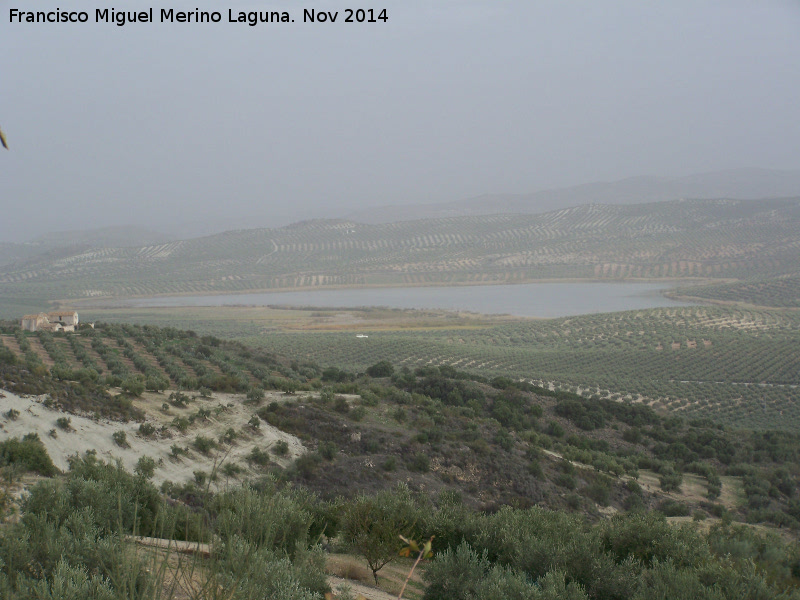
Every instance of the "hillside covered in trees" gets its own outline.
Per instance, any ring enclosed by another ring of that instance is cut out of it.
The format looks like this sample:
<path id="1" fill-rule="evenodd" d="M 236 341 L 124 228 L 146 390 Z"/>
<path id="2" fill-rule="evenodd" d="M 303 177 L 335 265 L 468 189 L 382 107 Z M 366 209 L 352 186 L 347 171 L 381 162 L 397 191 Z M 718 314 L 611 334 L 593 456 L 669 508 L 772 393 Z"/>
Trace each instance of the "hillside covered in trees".
<path id="1" fill-rule="evenodd" d="M 685 419 L 638 404 L 584 398 L 567 392 L 555 392 L 508 377 L 487 378 L 448 367 L 399 368 L 383 360 L 358 373 L 294 362 L 238 343 L 169 328 L 105 325 L 70 336 L 22 334 L 7 324 L 0 353 L 0 387 L 16 394 L 31 394 L 68 415 L 128 421 L 141 439 L 170 439 L 177 451 L 166 457 L 144 455 L 132 475 L 90 453 L 70 458 L 68 472 L 58 476 L 36 436 L 3 439 L 0 460 L 7 482 L 22 482 L 30 470 L 50 477 L 32 486 L 22 504 L 5 494 L 3 508 L 23 517 L 0 527 L 1 588 L 8 598 L 64 597 L 115 598 L 160 598 L 175 574 L 163 555 L 141 554 L 120 533 L 212 543 L 205 555 L 191 559 L 200 576 L 189 586 L 198 597 L 269 598 L 315 598 L 327 590 L 321 542 L 336 551 L 354 552 L 380 576 L 382 560 L 395 559 L 403 544 L 397 536 L 424 540 L 434 536 L 434 557 L 423 564 L 417 598 L 500 598 L 796 598 L 800 556 L 788 542 L 800 527 L 797 479 L 800 439 L 796 434 L 731 429 L 707 419 Z M 277 446 L 257 448 L 241 461 L 229 461 L 230 449 L 270 427 L 298 436 L 306 450 L 287 464 Z M 195 434 L 200 422 L 216 422 L 208 403 L 224 391 L 250 410 L 250 418 L 208 437 Z M 189 461 L 207 452 L 219 457 L 216 467 L 183 481 L 164 480 L 156 474 L 170 461 Z M 147 407 L 161 402 L 171 418 L 154 425 Z M 8 424 L 18 417 L 5 410 L 0 421 Z M 126 559 L 107 560 L 108 551 Z"/>
<path id="2" fill-rule="evenodd" d="M 525 214 L 446 218 L 371 225 L 341 220 L 306 221 L 280 228 L 231 231 L 213 236 L 135 247 L 74 247 L 30 257 L 0 266 L 4 318 L 56 298 L 84 299 L 169 294 L 226 293 L 274 289 L 355 286 L 513 283 L 553 278 L 602 280 L 645 279 L 653 280 L 700 279 L 725 284 L 735 282 L 748 284 L 745 301 L 766 306 L 797 306 L 796 288 L 792 283 L 800 270 L 796 243 L 800 236 L 800 202 L 798 198 L 757 200 L 685 200 L 632 205 L 586 205 L 535 215 Z M 707 298 L 730 299 L 729 289 L 706 287 L 698 293 Z"/>

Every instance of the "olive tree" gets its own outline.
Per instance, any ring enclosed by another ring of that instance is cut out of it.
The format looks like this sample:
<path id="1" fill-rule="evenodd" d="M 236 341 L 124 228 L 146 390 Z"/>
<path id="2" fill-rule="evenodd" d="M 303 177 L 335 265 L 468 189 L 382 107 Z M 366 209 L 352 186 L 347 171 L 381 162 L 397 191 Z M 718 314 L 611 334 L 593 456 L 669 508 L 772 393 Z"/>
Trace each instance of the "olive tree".
<path id="1" fill-rule="evenodd" d="M 364 557 L 371 569 L 377 586 L 378 580 L 377 572 L 384 566 L 396 558 L 403 544 L 399 536 L 412 537 L 421 512 L 416 505 L 407 486 L 401 484 L 396 490 L 380 492 L 372 496 L 360 495 L 344 507 L 341 529 L 346 542 L 354 552 Z"/>

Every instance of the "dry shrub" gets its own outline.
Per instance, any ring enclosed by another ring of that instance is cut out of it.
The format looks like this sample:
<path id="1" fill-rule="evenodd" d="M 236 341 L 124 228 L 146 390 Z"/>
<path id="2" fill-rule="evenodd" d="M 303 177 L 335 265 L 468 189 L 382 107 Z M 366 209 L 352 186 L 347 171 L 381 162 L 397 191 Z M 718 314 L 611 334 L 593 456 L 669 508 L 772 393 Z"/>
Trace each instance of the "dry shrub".
<path id="1" fill-rule="evenodd" d="M 346 562 L 337 563 L 330 566 L 328 570 L 330 574 L 343 579 L 369 583 L 371 579 L 369 570 L 362 566 L 347 560 Z"/>

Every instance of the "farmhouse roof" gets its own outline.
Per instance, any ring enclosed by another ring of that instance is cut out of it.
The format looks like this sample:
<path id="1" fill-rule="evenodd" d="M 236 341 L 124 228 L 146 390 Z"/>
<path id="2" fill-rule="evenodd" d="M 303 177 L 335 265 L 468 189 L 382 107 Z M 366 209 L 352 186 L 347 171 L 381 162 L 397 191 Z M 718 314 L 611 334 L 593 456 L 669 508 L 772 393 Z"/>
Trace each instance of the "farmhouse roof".
<path id="1" fill-rule="evenodd" d="M 48 315 L 55 316 L 71 316 L 77 313 L 77 311 L 72 310 L 74 311 L 56 311 L 47 313 Z"/>
<path id="2" fill-rule="evenodd" d="M 38 313 L 40 314 L 32 314 L 24 315 L 21 320 L 31 320 L 40 318 L 41 315 L 42 317 L 42 313 Z"/>

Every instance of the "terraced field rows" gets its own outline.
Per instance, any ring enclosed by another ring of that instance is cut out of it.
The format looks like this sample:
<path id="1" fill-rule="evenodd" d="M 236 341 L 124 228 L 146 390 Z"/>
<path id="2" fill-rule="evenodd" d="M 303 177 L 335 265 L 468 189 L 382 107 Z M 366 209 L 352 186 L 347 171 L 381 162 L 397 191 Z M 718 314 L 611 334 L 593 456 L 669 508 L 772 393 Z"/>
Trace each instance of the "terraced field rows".
<path id="1" fill-rule="evenodd" d="M 350 332 L 297 333 L 271 332 L 243 339 L 295 359 L 334 363 L 337 367 L 360 371 L 381 359 L 410 367 L 446 364 L 489 376 L 502 375 L 520 377 L 567 390 L 621 399 L 640 400 L 686 414 L 708 415 L 726 423 L 796 429 L 800 424 L 800 314 L 705 307 L 673 308 L 512 323 L 468 330 L 369 331 L 369 338 L 357 338 Z"/>
<path id="2" fill-rule="evenodd" d="M 40 357 L 42 361 L 48 368 L 53 366 L 55 362 L 48 352 L 44 348 L 38 338 L 32 337 L 28 340 L 31 347 L 32 351 Z"/>
<path id="3" fill-rule="evenodd" d="M 13 336 L 9 335 L 2 335 L 0 338 L 0 343 L 2 343 L 4 347 L 8 348 L 18 356 L 22 356 L 24 354 L 21 349 L 17 341 Z"/>
<path id="4" fill-rule="evenodd" d="M 91 345 L 90 340 L 79 337 L 72 336 L 68 339 L 76 344 L 76 348 L 80 348 L 89 356 L 89 361 L 84 361 L 84 367 L 93 368 L 86 364 L 88 362 L 96 364 L 99 367 L 104 370 L 108 370 L 108 367 L 103 359 Z"/>
<path id="5" fill-rule="evenodd" d="M 23 342 L 30 346 L 32 356 L 59 377 L 89 378 L 88 369 L 103 377 L 113 376 L 118 378 L 116 385 L 131 377 L 140 377 L 155 389 L 163 389 L 168 386 L 180 388 L 195 389 L 203 386 L 222 391 L 245 391 L 254 386 L 261 386 L 270 377 L 286 375 L 287 370 L 270 355 L 257 353 L 238 346 L 232 351 L 230 347 L 218 348 L 218 341 L 199 339 L 187 333 L 171 330 L 165 335 L 162 330 L 157 334 L 132 326 L 101 325 L 95 330 L 85 329 L 78 333 L 56 334 L 41 332 L 24 334 L 17 332 Z M 30 356 L 23 351 L 19 342 L 13 335 L 5 334 L 0 337 L 2 345 L 12 351 L 23 364 L 30 364 Z"/>
<path id="6" fill-rule="evenodd" d="M 450 328 L 444 320 L 433 328 L 369 330 L 369 338 L 356 338 L 354 331 L 285 331 L 221 322 L 212 325 L 214 334 L 234 336 L 303 364 L 310 362 L 358 371 L 384 358 L 397 366 L 449 365 L 488 376 L 503 374 L 585 394 L 647 402 L 681 414 L 710 416 L 724 423 L 792 429 L 800 425 L 800 312 L 706 307 L 684 307 L 645 310 L 547 320 L 482 321 L 475 327 Z M 107 325 L 77 334 L 3 336 L 2 343 L 25 360 L 22 341 L 48 365 L 64 359 L 72 368 L 81 350 L 83 366 L 95 362 L 98 370 L 124 377 L 156 371 L 162 378 L 166 372 L 174 386 L 214 385 L 232 389 L 246 389 L 281 373 L 280 367 L 250 351 L 222 352 L 212 340 L 200 337 L 182 338 L 168 329 L 154 338 L 145 327 Z M 202 329 L 205 320 L 184 325 Z"/>
<path id="7" fill-rule="evenodd" d="M 64 339 L 55 339 L 54 342 L 67 359 L 67 363 L 72 369 L 82 368 L 83 366 L 80 360 L 76 356 L 68 340 Z"/>
<path id="8" fill-rule="evenodd" d="M 40 258 L 33 262 L 0 270 L 0 283 L 7 295 L 54 298 L 217 292 L 312 286 L 524 281 L 557 277 L 606 278 L 717 277 L 735 279 L 775 277 L 800 272 L 800 200 L 772 200 L 768 201 L 691 201 L 622 206 L 584 206 L 541 215 L 499 215 L 494 217 L 438 219 L 382 225 L 367 225 L 344 221 L 310 221 L 279 229 L 235 231 L 209 237 L 147 247 L 93 250 L 53 260 Z"/>
<path id="9" fill-rule="evenodd" d="M 153 355 L 134 340 L 125 340 L 133 347 L 136 354 L 142 357 L 149 367 L 160 373 L 163 376 L 169 379 L 169 375 L 163 367 L 159 364 L 157 359 Z M 117 339 L 107 338 L 107 344 L 122 355 L 122 359 L 129 368 L 133 371 L 145 372 L 136 367 L 132 359 L 124 357 L 124 347 Z"/>
<path id="10" fill-rule="evenodd" d="M 800 272 L 772 277 L 758 277 L 746 282 L 706 285 L 679 289 L 678 293 L 701 298 L 725 300 L 731 302 L 747 302 L 753 304 L 763 304 L 781 307 L 800 308 Z"/>

